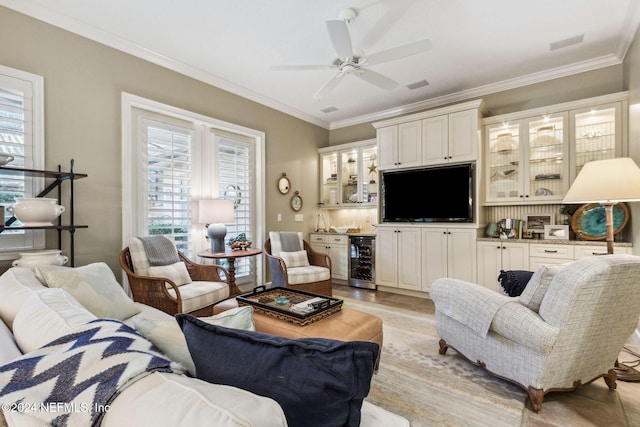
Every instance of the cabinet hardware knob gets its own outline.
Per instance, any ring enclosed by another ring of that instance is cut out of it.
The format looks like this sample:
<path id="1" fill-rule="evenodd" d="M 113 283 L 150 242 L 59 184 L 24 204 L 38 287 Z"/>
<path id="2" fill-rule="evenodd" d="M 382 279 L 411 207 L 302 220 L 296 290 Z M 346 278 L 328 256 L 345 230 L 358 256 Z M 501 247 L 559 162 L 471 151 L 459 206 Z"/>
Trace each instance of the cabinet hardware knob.
<path id="1" fill-rule="evenodd" d="M 605 252 L 592 252 L 592 255 L 598 256 L 603 255 L 607 255 L 607 253 Z"/>
<path id="2" fill-rule="evenodd" d="M 559 251 L 555 250 L 544 250 L 545 253 L 556 253 Z"/>

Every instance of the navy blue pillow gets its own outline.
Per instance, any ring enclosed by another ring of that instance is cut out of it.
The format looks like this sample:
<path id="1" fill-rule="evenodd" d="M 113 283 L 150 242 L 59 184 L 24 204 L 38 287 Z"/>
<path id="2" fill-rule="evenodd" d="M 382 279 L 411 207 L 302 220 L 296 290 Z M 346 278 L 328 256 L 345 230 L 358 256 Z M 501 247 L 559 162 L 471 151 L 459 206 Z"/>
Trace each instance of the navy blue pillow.
<path id="1" fill-rule="evenodd" d="M 196 369 L 196 377 L 212 383 L 235 386 L 276 400 L 284 410 L 289 427 L 303 427 L 360 426 L 362 400 L 368 395 L 372 377 L 379 350 L 378 344 L 369 342 L 347 342 L 318 338 L 291 339 L 258 332 L 226 328 L 206 323 L 188 314 L 177 314 L 176 318 L 182 329 Z"/>
<path id="2" fill-rule="evenodd" d="M 534 272 L 530 271 L 516 270 L 509 270 L 507 271 L 501 270 L 498 279 L 500 285 L 506 294 L 512 297 L 521 295 L 533 274 Z"/>

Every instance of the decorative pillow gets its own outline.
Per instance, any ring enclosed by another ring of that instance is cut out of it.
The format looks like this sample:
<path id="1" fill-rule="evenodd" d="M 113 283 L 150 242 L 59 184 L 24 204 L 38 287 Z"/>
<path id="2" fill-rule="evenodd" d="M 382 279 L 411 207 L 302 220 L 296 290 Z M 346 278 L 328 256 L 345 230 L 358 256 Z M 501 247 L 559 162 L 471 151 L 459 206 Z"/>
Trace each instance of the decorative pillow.
<path id="1" fill-rule="evenodd" d="M 231 329 L 208 324 L 188 314 L 177 314 L 176 318 L 183 331 L 196 368 L 197 377 L 209 382 L 235 386 L 275 400 L 282 406 L 289 426 L 360 426 L 362 401 L 368 394 L 379 347 L 376 343 L 355 341 L 348 342 L 319 338 L 290 339 L 278 336 L 256 332 Z"/>
<path id="2" fill-rule="evenodd" d="M 49 287 L 62 288 L 68 292 L 89 311 L 99 318 L 112 318 L 120 320 L 126 319 L 140 312 L 131 299 L 126 294 L 115 278 L 113 273 L 106 263 L 99 262 L 76 268 L 47 265 L 38 265 L 37 269 L 44 279 Z"/>
<path id="3" fill-rule="evenodd" d="M 25 303 L 15 318 L 13 328 L 14 336 L 19 347 L 23 353 L 35 350 L 65 335 L 72 333 L 79 327 L 97 318 L 88 311 L 68 293 L 62 289 L 45 289 L 31 296 Z"/>
<path id="4" fill-rule="evenodd" d="M 165 320 L 155 320 L 146 318 L 139 316 L 134 316 L 133 321 L 136 330 L 155 345 L 170 358 L 179 363 L 191 373 L 195 375 L 196 371 L 193 361 L 189 352 L 185 338 L 183 333 L 175 319 Z M 214 316 L 201 318 L 200 319 L 207 323 L 232 328 L 255 331 L 255 327 L 252 316 L 253 308 L 248 306 L 231 309 Z"/>
<path id="5" fill-rule="evenodd" d="M 280 256 L 283 260 L 285 264 L 288 268 L 303 267 L 309 266 L 307 251 L 303 249 L 302 251 L 290 252 L 280 252 Z"/>
<path id="6" fill-rule="evenodd" d="M 149 276 L 156 277 L 166 278 L 174 282 L 177 286 L 181 286 L 185 284 L 191 283 L 191 278 L 184 262 L 180 261 L 173 264 L 162 266 L 150 266 L 147 271 Z"/>
<path id="7" fill-rule="evenodd" d="M 46 288 L 36 277 L 33 271 L 27 268 L 21 267 L 12 267 L 0 276 L 0 317 L 10 329 L 12 329 L 14 319 L 24 303 L 27 299 L 38 291 Z"/>
<path id="8" fill-rule="evenodd" d="M 562 265 L 552 265 L 550 266 L 542 266 L 532 275 L 524 290 L 520 296 L 519 301 L 533 311 L 538 312 L 542 301 L 549 285 L 554 277 L 564 266 Z"/>
<path id="9" fill-rule="evenodd" d="M 513 297 L 521 295 L 527 284 L 533 274 L 531 271 L 515 270 L 506 270 L 508 271 L 501 270 L 498 278 L 499 286 L 500 284 L 499 290 L 504 294 Z"/>

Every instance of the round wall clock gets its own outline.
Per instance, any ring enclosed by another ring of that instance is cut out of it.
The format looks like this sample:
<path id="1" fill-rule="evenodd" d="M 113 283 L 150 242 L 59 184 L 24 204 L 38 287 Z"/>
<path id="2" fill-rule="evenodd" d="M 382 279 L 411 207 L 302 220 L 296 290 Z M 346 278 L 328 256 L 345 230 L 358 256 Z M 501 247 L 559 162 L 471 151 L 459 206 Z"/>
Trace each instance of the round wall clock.
<path id="1" fill-rule="evenodd" d="M 291 187 L 290 182 L 288 178 L 285 173 L 282 173 L 282 176 L 278 179 L 277 184 L 278 189 L 281 194 L 287 194 L 289 191 Z"/>
<path id="2" fill-rule="evenodd" d="M 291 208 L 296 212 L 300 211 L 302 207 L 303 203 L 301 196 L 299 195 L 299 191 L 295 191 L 294 197 L 293 195 L 290 202 L 291 204 Z"/>

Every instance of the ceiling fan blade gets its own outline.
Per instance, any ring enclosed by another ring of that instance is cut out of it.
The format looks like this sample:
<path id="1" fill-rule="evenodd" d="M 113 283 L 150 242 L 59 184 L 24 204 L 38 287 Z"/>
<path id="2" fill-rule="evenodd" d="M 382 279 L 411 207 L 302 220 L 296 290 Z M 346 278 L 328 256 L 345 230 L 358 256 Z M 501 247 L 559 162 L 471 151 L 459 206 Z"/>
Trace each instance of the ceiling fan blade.
<path id="1" fill-rule="evenodd" d="M 279 66 L 271 66 L 270 69 L 276 71 L 290 71 L 311 70 L 325 70 L 338 69 L 338 67 L 334 65 L 283 65 Z"/>
<path id="2" fill-rule="evenodd" d="M 345 76 L 345 73 L 338 73 L 324 85 L 314 94 L 313 99 L 320 99 L 327 95 L 334 89 L 335 89 L 340 82 Z"/>
<path id="3" fill-rule="evenodd" d="M 342 20 L 327 20 L 326 24 L 331 41 L 338 56 L 342 61 L 353 57 L 353 52 L 352 45 L 346 22 Z"/>
<path id="4" fill-rule="evenodd" d="M 370 70 L 362 69 L 357 73 L 355 73 L 356 76 L 365 81 L 383 89 L 391 90 L 397 87 L 399 83 L 379 73 Z"/>
<path id="5" fill-rule="evenodd" d="M 368 65 L 374 65 L 392 61 L 427 51 L 431 49 L 431 42 L 427 39 L 426 39 L 403 45 L 368 55 L 365 63 Z"/>

